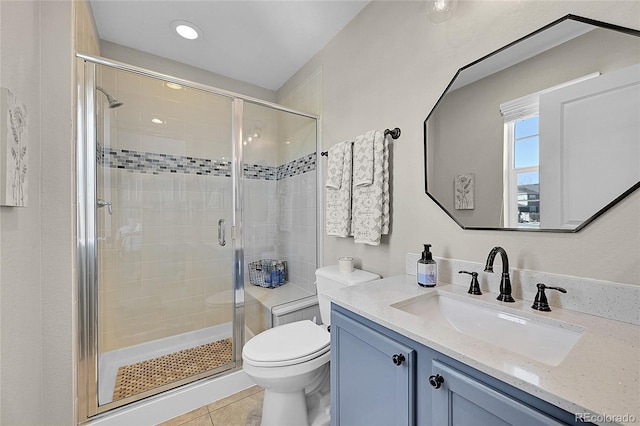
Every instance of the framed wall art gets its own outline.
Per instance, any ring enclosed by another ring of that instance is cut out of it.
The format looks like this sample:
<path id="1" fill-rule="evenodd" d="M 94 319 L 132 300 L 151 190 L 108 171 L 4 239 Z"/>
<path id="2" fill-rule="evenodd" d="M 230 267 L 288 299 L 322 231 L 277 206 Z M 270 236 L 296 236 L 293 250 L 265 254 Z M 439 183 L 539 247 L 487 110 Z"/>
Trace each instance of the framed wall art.
<path id="1" fill-rule="evenodd" d="M 0 206 L 27 207 L 28 169 L 28 145 L 27 122 L 27 110 L 24 104 L 20 103 L 9 89 L 0 87 Z"/>
<path id="2" fill-rule="evenodd" d="M 454 201 L 455 209 L 460 210 L 469 210 L 474 209 L 474 190 L 475 178 L 473 172 L 460 175 L 456 175 L 455 179 L 454 188 L 455 193 L 454 194 L 455 199 Z"/>

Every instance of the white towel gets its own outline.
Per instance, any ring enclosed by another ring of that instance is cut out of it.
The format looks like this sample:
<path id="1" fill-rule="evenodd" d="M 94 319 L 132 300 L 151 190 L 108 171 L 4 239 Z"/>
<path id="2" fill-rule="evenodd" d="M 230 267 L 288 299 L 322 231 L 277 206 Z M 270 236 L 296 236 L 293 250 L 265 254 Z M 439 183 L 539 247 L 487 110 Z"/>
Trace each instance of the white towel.
<path id="1" fill-rule="evenodd" d="M 328 153 L 327 171 L 326 188 L 341 189 L 344 164 L 344 154 L 346 147 L 351 143 L 337 143 L 329 148 Z"/>
<path id="2" fill-rule="evenodd" d="M 342 147 L 343 159 L 341 173 L 341 181 L 340 186 L 336 188 L 334 182 L 330 182 L 328 175 L 326 184 L 327 188 L 326 207 L 326 227 L 327 235 L 342 237 L 349 237 L 351 229 L 351 197 L 352 175 L 352 141 L 339 143 Z M 332 151 L 330 149 L 329 154 L 329 160 L 331 160 Z"/>
<path id="3" fill-rule="evenodd" d="M 378 130 L 368 132 L 362 138 L 357 138 L 353 148 L 354 152 L 354 170 L 365 171 L 371 168 L 373 178 L 371 183 L 362 183 L 358 185 L 353 184 L 352 221 L 352 229 L 355 242 L 367 244 L 376 246 L 380 244 L 381 235 L 389 233 L 389 182 L 388 159 L 388 144 L 383 132 Z M 366 154 L 370 149 L 373 153 L 372 159 Z M 358 178 L 364 177 L 368 172 L 363 172 Z"/>
<path id="4" fill-rule="evenodd" d="M 364 186 L 373 184 L 374 168 L 374 146 L 373 142 L 374 136 L 374 132 L 372 131 L 362 135 L 358 136 L 354 142 L 353 151 L 353 161 L 354 165 L 353 170 L 353 186 Z"/>
<path id="5" fill-rule="evenodd" d="M 389 161 L 389 150 L 388 141 L 386 135 L 383 133 L 383 156 L 384 154 L 382 172 L 383 183 L 382 192 L 383 199 L 382 210 L 382 226 L 381 235 L 389 235 L 390 217 L 390 184 Z"/>

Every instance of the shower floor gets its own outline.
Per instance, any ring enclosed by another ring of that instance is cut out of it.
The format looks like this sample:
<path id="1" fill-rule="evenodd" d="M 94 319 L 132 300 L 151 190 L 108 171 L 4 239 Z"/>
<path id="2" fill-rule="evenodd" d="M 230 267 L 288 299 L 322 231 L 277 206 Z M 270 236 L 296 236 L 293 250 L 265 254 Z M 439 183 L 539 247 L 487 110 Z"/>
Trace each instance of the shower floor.
<path id="1" fill-rule="evenodd" d="M 140 344 L 101 353 L 99 357 L 99 371 L 98 386 L 99 405 L 104 405 L 114 400 L 117 376 L 120 368 L 153 360 L 229 338 L 232 336 L 232 323 L 223 324 Z"/>
<path id="2" fill-rule="evenodd" d="M 231 362 L 232 358 L 232 338 L 224 339 L 194 347 L 133 364 L 122 366 L 118 369 L 113 395 L 113 401 L 123 398 L 179 380 L 189 377 Z"/>

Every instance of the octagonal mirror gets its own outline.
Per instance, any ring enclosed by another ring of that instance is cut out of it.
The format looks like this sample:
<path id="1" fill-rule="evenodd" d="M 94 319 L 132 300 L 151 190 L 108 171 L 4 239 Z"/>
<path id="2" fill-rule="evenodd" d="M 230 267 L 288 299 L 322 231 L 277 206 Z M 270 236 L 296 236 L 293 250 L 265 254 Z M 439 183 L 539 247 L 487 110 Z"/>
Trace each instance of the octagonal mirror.
<path id="1" fill-rule="evenodd" d="M 577 232 L 619 201 L 640 187 L 640 31 L 608 24 L 572 15 L 568 15 L 523 38 L 460 69 L 425 121 L 425 192 L 464 229 L 493 229 L 539 231 Z"/>

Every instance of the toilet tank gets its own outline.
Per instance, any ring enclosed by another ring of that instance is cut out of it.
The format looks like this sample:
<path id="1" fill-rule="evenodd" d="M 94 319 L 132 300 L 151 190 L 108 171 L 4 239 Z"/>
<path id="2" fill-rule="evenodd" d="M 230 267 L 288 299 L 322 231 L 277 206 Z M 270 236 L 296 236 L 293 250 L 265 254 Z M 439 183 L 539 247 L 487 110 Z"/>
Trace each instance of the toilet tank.
<path id="1" fill-rule="evenodd" d="M 320 310 L 320 314 L 323 324 L 330 325 L 330 302 L 326 296 L 326 293 L 341 288 L 380 279 L 380 275 L 366 271 L 355 269 L 350 273 L 339 272 L 338 265 L 333 265 L 317 269 L 315 274 L 316 278 L 318 301 Z"/>

